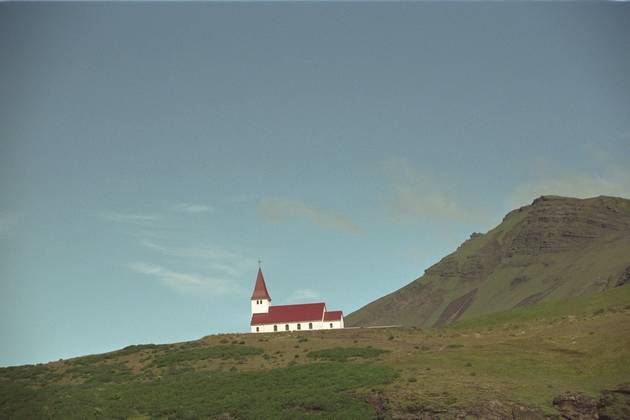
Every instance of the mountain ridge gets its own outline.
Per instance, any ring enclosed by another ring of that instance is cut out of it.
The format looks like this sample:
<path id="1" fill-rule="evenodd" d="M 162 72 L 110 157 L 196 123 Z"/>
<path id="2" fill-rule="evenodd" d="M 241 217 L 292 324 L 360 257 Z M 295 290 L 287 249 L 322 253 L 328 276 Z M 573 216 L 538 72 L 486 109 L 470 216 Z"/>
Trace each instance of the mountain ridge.
<path id="1" fill-rule="evenodd" d="M 454 251 L 426 270 L 423 275 L 401 288 L 366 305 L 346 317 L 346 326 L 370 326 L 392 324 L 442 327 L 458 320 L 550 300 L 586 295 L 630 282 L 630 200 L 618 197 L 602 196 L 584 199 L 556 196 L 540 196 L 530 204 L 508 212 L 499 225 L 484 234 L 474 233 Z"/>

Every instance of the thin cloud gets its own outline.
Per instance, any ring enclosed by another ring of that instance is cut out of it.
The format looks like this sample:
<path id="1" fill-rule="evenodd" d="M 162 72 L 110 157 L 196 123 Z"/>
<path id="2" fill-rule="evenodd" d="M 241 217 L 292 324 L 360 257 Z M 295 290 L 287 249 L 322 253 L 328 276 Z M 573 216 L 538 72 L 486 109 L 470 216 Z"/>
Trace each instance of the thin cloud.
<path id="1" fill-rule="evenodd" d="M 136 262 L 128 265 L 128 268 L 132 271 L 158 280 L 165 285 L 180 292 L 201 293 L 213 296 L 218 296 L 240 292 L 240 288 L 234 280 L 222 277 L 201 275 L 196 273 L 188 273 L 180 272 L 168 269 L 162 266 L 143 262 Z"/>
<path id="2" fill-rule="evenodd" d="M 191 259 L 196 259 L 203 260 L 203 265 L 205 269 L 215 272 L 234 277 L 240 276 L 247 268 L 255 266 L 257 260 L 242 255 L 219 248 L 210 246 L 202 247 L 197 246 L 189 247 L 175 247 L 162 245 L 147 239 L 141 240 L 141 245 L 147 248 L 167 256 Z"/>
<path id="3" fill-rule="evenodd" d="M 254 193 L 247 193 L 245 194 L 238 194 L 231 197 L 230 200 L 233 203 L 238 204 L 250 202 L 257 200 L 260 198 L 260 194 Z"/>
<path id="4" fill-rule="evenodd" d="M 5 235 L 6 234 L 11 230 L 12 230 L 16 223 L 16 221 L 14 217 L 6 214 L 0 213 L 0 237 Z"/>
<path id="5" fill-rule="evenodd" d="M 534 199 L 542 195 L 556 195 L 580 198 L 587 198 L 601 195 L 616 196 L 630 198 L 630 168 L 619 166 L 611 166 L 598 174 L 591 174 L 559 173 L 555 171 L 544 171 L 544 175 L 539 175 L 533 180 L 517 186 L 508 198 L 508 206 L 513 208 L 528 204 Z"/>
<path id="6" fill-rule="evenodd" d="M 316 208 L 309 206 L 302 201 L 279 198 L 264 198 L 259 202 L 258 209 L 259 214 L 268 221 L 274 223 L 280 223 L 289 221 L 295 219 L 305 219 L 317 225 L 352 234 L 359 234 L 363 232 L 362 228 L 351 220 L 351 218 L 342 213 L 335 211 Z"/>
<path id="7" fill-rule="evenodd" d="M 302 302 L 306 301 L 310 301 L 320 298 L 320 293 L 312 289 L 300 289 L 293 292 L 289 298 L 290 301 Z"/>
<path id="8" fill-rule="evenodd" d="M 235 260 L 246 259 L 243 256 L 220 248 L 210 246 L 204 247 L 195 246 L 191 247 L 176 247 L 160 245 L 152 241 L 146 240 L 142 240 L 142 245 L 160 252 L 166 255 L 182 257 L 201 258 L 214 259 Z M 256 260 L 250 260 L 254 262 Z"/>
<path id="9" fill-rule="evenodd" d="M 101 218 L 107 221 L 117 223 L 137 225 L 145 225 L 152 224 L 161 220 L 162 216 L 159 214 L 154 214 L 136 213 L 132 214 L 128 213 L 120 213 L 112 212 L 110 213 L 105 213 L 101 215 Z"/>
<path id="10" fill-rule="evenodd" d="M 458 194 L 442 179 L 427 171 L 418 171 L 406 158 L 391 158 L 382 162 L 381 166 L 385 174 L 389 178 L 393 193 L 389 200 L 389 207 L 393 218 L 397 221 L 407 221 L 422 218 L 437 220 L 453 220 L 461 222 L 486 222 L 488 218 L 487 214 L 482 209 L 469 205 L 463 205 Z"/>
<path id="11" fill-rule="evenodd" d="M 173 206 L 173 210 L 177 212 L 188 213 L 204 213 L 214 211 L 213 207 L 206 205 L 202 204 L 188 203 L 179 203 Z"/>

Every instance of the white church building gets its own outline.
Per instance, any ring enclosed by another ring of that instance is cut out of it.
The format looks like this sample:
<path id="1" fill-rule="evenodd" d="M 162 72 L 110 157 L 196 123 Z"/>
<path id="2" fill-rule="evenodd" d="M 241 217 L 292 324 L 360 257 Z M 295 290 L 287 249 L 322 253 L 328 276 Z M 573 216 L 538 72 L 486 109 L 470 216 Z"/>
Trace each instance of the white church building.
<path id="1" fill-rule="evenodd" d="M 315 303 L 273 306 L 265 282 L 261 269 L 259 268 L 253 293 L 251 299 L 251 308 L 252 316 L 250 325 L 252 333 L 260 333 L 290 331 L 301 331 L 344 328 L 343 311 L 327 311 L 325 303 Z"/>

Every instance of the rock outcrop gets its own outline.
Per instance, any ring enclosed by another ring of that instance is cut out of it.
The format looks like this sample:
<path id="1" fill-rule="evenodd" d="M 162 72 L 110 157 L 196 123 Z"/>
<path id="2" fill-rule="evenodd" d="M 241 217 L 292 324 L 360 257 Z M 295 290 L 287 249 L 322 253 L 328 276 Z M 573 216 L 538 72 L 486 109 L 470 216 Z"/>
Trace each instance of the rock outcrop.
<path id="1" fill-rule="evenodd" d="M 564 392 L 553 400 L 553 405 L 558 409 L 561 414 L 562 418 L 580 420 L 596 420 L 599 418 L 598 411 L 598 400 L 587 396 L 581 393 L 569 392 Z"/>

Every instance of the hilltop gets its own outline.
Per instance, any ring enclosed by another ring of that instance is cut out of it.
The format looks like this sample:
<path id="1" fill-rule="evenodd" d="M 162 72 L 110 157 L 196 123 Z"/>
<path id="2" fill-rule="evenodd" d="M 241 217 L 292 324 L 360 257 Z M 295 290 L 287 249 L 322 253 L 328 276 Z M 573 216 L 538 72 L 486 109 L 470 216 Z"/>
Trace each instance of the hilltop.
<path id="1" fill-rule="evenodd" d="M 118 351 L 43 364 L 0 369 L 0 418 L 81 418 L 278 419 L 282 418 L 381 419 L 480 418 L 488 419 L 529 418 L 630 418 L 630 284 L 588 296 L 532 305 L 456 323 L 441 329 L 399 328 L 364 328 L 294 333 L 212 335 L 195 341 L 162 345 L 135 345 Z"/>
<path id="2" fill-rule="evenodd" d="M 505 216 L 501 224 L 484 234 L 475 233 L 455 251 L 425 271 L 424 275 L 404 287 L 365 306 L 346 317 L 346 326 L 363 326 L 396 324 L 440 327 L 456 321 L 542 302 L 587 295 L 619 286 L 630 282 L 630 200 L 603 196 L 587 199 L 581 199 L 552 196 L 542 196 L 529 205 L 512 211 Z"/>

